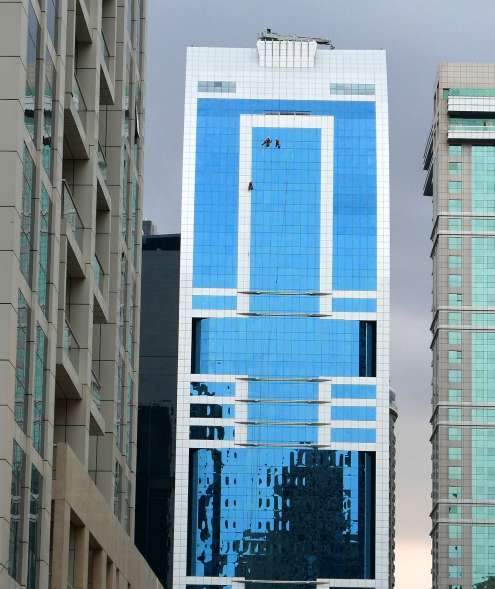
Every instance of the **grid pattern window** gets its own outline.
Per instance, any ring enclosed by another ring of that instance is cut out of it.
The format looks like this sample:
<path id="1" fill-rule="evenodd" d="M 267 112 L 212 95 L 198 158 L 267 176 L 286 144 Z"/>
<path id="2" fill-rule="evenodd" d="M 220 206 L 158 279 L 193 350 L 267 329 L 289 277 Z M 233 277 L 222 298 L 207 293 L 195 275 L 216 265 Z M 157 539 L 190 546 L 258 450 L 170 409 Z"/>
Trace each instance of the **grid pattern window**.
<path id="1" fill-rule="evenodd" d="M 22 199 L 21 222 L 20 249 L 20 268 L 21 272 L 29 285 L 31 281 L 32 265 L 33 218 L 33 204 L 35 196 L 35 181 L 36 171 L 34 162 L 26 145 L 24 145 L 23 158 L 23 186 Z"/>
<path id="2" fill-rule="evenodd" d="M 34 465 L 31 469 L 31 480 L 29 508 L 28 554 L 28 566 L 27 589 L 37 589 L 39 586 L 39 570 L 41 547 L 41 513 L 43 480 L 41 475 Z"/>
<path id="3" fill-rule="evenodd" d="M 47 24 L 47 28 L 50 38 L 55 49 L 57 48 L 58 34 L 57 28 L 58 6 L 58 0 L 45 0 L 46 10 L 47 15 L 46 20 Z"/>
<path id="4" fill-rule="evenodd" d="M 10 527 L 9 548 L 8 571 L 11 577 L 20 583 L 21 579 L 22 557 L 23 535 L 23 485 L 25 473 L 25 454 L 19 445 L 14 440 L 13 444 L 12 471 L 10 507 Z"/>
<path id="5" fill-rule="evenodd" d="M 26 128 L 33 142 L 36 142 L 37 124 L 37 117 L 38 107 L 37 103 L 39 84 L 39 64 L 38 55 L 40 39 L 40 29 L 36 13 L 30 0 L 28 11 L 28 26 L 27 49 L 26 78 L 24 113 L 24 119 Z"/>
<path id="6" fill-rule="evenodd" d="M 45 55 L 45 78 L 43 98 L 43 135 L 42 158 L 43 166 L 49 178 L 52 179 L 53 171 L 53 162 L 54 158 L 53 149 L 54 120 L 55 102 L 56 72 L 50 53 L 46 48 Z"/>
<path id="7" fill-rule="evenodd" d="M 44 445 L 44 426 L 46 403 L 46 365 L 48 340 L 42 328 L 38 324 L 36 334 L 36 343 L 35 364 L 33 394 L 32 423 L 32 437 L 33 445 L 40 455 L 43 455 Z"/>
<path id="8" fill-rule="evenodd" d="M 361 84 L 331 83 L 330 86 L 330 93 L 337 95 L 360 96 L 364 95 L 367 96 L 371 96 L 375 95 L 375 84 Z"/>
<path id="9" fill-rule="evenodd" d="M 236 93 L 236 82 L 232 81 L 198 81 L 197 86 L 197 92 L 222 93 Z"/>
<path id="10" fill-rule="evenodd" d="M 50 226 L 51 204 L 48 192 L 43 182 L 41 186 L 39 221 L 39 257 L 38 261 L 39 265 L 38 270 L 38 304 L 46 316 L 48 316 L 48 299 L 49 277 L 50 234 Z"/>
<path id="11" fill-rule="evenodd" d="M 27 409 L 29 385 L 29 358 L 30 352 L 29 339 L 30 309 L 23 294 L 19 290 L 18 297 L 17 334 L 16 369 L 15 408 L 15 421 L 24 432 L 26 429 Z"/>

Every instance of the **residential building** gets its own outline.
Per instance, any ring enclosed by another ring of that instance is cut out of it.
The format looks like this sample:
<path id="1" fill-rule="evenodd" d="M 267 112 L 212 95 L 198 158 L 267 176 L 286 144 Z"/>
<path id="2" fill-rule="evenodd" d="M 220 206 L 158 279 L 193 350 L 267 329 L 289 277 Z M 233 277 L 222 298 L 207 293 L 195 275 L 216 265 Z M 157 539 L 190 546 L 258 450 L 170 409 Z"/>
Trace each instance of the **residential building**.
<path id="1" fill-rule="evenodd" d="M 188 48 L 187 61 L 183 169 L 174 549 L 174 589 L 327 587 L 388 589 L 391 584 L 389 330 L 389 195 L 387 83 L 384 51 L 334 51 L 324 40 L 279 36 L 270 32 L 260 37 L 255 48 Z"/>
<path id="2" fill-rule="evenodd" d="M 1 0 L 0 5 L 0 46 L 1 82 L 0 103 L 1 234 L 0 331 L 2 390 L 0 410 L 0 587 L 46 589 L 131 587 L 135 588 L 162 587 L 134 545 L 134 515 L 140 286 L 144 54 L 146 0 Z"/>
<path id="3" fill-rule="evenodd" d="M 138 424 L 135 537 L 137 546 L 165 587 L 172 587 L 173 528 L 175 465 L 175 424 L 177 387 L 180 244 L 180 235 L 155 235 L 144 231 L 142 253 L 140 362 Z M 152 222 L 143 222 L 143 228 L 152 228 Z"/>
<path id="4" fill-rule="evenodd" d="M 495 344 L 495 147 L 495 64 L 443 64 L 439 69 L 434 100 L 434 117 L 424 156 L 426 175 L 424 194 L 433 197 L 433 229 L 432 233 L 433 291 L 432 351 L 433 355 L 432 402 L 433 489 L 432 494 L 433 587 L 437 589 L 486 588 L 495 583 L 495 375 L 493 367 Z"/>

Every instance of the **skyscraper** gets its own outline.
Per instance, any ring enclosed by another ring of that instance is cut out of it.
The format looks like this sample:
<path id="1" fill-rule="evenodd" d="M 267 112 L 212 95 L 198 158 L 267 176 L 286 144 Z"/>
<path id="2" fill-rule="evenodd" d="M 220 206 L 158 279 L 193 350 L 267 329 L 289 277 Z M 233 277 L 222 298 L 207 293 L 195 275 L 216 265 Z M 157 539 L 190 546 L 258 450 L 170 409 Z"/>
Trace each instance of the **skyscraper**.
<path id="1" fill-rule="evenodd" d="M 495 64 L 447 64 L 440 66 L 434 100 L 434 118 L 424 157 L 424 168 L 427 172 L 423 194 L 433 197 L 432 259 L 433 263 L 433 317 L 432 328 L 433 376 L 432 406 L 433 484 L 432 500 L 433 584 L 434 589 L 487 588 L 495 585 L 495 576 L 495 277 Z"/>
<path id="2" fill-rule="evenodd" d="M 2 379 L 0 405 L 0 587 L 46 589 L 130 587 L 134 589 L 161 587 L 133 543 L 140 281 L 140 216 L 142 197 L 143 68 L 146 0 L 17 0 L 0 2 L 1 125 L 0 152 L 1 185 L 0 250 L 0 364 Z"/>
<path id="3" fill-rule="evenodd" d="M 313 586 L 389 588 L 389 474 L 389 208 L 387 87 L 384 51 L 334 51 L 315 40 L 264 35 L 254 48 L 189 48 L 187 62 L 183 172 L 174 559 L 174 588 L 276 588 Z"/>

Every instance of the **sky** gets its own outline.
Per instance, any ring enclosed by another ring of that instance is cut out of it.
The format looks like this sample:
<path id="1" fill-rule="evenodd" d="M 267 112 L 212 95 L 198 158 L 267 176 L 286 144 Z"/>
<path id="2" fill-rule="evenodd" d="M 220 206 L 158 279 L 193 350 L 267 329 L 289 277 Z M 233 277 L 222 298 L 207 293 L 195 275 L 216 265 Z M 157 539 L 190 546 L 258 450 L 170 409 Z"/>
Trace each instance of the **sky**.
<path id="1" fill-rule="evenodd" d="M 432 118 L 434 84 L 438 64 L 444 62 L 489 62 L 495 60 L 493 24 L 495 9 L 494 0 L 413 0 L 148 0 L 148 13 L 144 216 L 153 220 L 160 233 L 180 232 L 180 192 L 185 56 L 186 46 L 254 47 L 258 33 L 268 27 L 277 32 L 330 37 L 338 49 L 386 49 L 388 57 L 390 128 L 392 309 L 391 356 L 391 385 L 397 390 L 399 408 L 398 435 L 396 588 L 417 589 L 430 587 L 430 454 L 429 435 L 431 363 L 429 326 L 431 315 L 431 263 L 430 258 L 431 198 L 422 196 L 423 180 L 422 157 Z"/>

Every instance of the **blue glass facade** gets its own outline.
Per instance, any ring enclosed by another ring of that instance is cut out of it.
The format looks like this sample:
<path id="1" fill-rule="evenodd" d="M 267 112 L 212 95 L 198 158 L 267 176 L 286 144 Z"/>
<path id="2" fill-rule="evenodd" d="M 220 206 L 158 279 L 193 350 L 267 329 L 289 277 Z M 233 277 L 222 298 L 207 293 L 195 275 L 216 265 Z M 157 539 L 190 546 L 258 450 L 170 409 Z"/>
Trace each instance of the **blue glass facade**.
<path id="1" fill-rule="evenodd" d="M 386 314 L 383 271 L 388 257 L 388 227 L 383 224 L 384 196 L 379 179 L 383 132 L 379 138 L 376 95 L 329 100 L 331 76 L 322 74 L 322 97 L 310 91 L 306 100 L 270 86 L 276 73 L 266 70 L 262 90 L 254 83 L 247 92 L 243 82 L 215 73 L 215 84 L 236 89 L 213 97 L 197 91 L 221 60 L 209 70 L 210 51 L 198 49 L 202 65 L 192 70 L 187 100 L 183 206 L 182 257 L 176 505 L 176 521 L 188 520 L 176 531 L 174 587 L 210 587 L 213 578 L 225 579 L 225 587 L 307 588 L 320 579 L 332 579 L 332 587 L 351 587 L 364 580 L 374 589 L 388 588 L 388 514 L 377 513 L 376 488 L 388 488 L 388 463 L 383 466 L 388 447 L 388 345 L 380 321 Z M 378 407 L 383 402 L 385 385 L 387 400 L 386 424 Z M 244 65 L 254 81 L 258 66 Z M 286 72 L 282 75 L 297 78 L 297 72 Z M 219 50 L 226 60 L 229 50 Z"/>
<path id="2" fill-rule="evenodd" d="M 247 579 L 306 580 L 321 578 L 373 578 L 373 541 L 374 453 L 325 451 L 313 449 L 261 448 L 191 450 L 190 471 L 191 518 L 189 531 L 188 574 L 195 576 L 243 577 Z"/>

